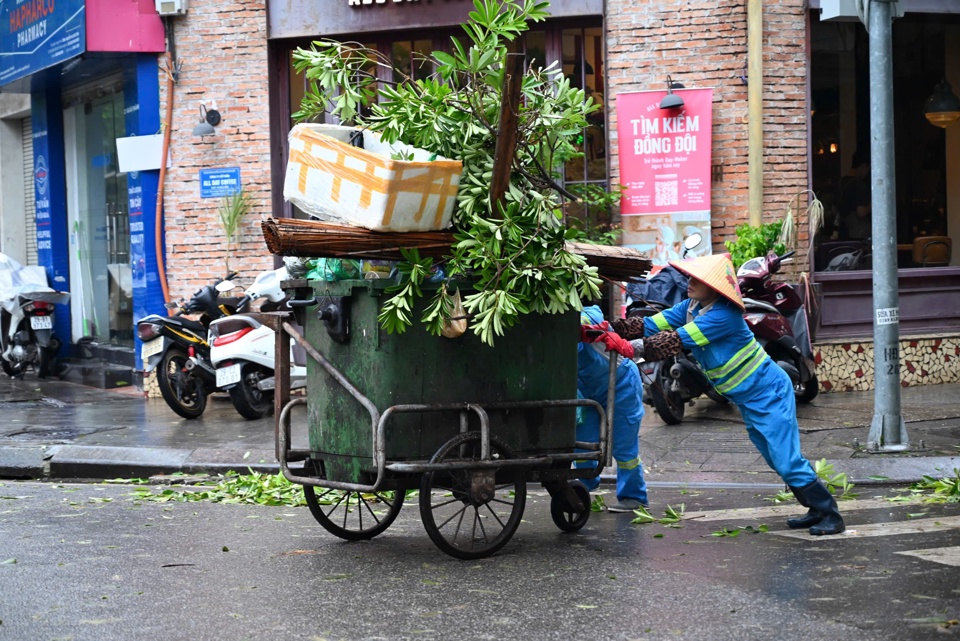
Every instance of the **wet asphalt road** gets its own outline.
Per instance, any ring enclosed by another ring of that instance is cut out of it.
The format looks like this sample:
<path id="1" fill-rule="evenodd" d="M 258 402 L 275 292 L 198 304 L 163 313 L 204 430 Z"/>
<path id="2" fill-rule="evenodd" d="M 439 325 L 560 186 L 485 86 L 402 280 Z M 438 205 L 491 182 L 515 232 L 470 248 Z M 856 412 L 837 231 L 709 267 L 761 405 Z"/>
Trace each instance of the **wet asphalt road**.
<path id="1" fill-rule="evenodd" d="M 796 639 L 833 640 L 939 639 L 960 637 L 960 568 L 902 553 L 955 547 L 960 539 L 960 505 L 891 504 L 897 489 L 870 487 L 857 501 L 841 503 L 851 534 L 824 538 L 782 536 L 785 513 L 770 514 L 771 488 L 656 488 L 651 495 L 653 514 L 684 503 L 687 518 L 676 528 L 659 524 L 631 525 L 629 515 L 595 513 L 579 535 L 562 534 L 552 525 L 547 495 L 532 485 L 521 529 L 500 553 L 480 561 L 458 561 L 439 552 L 423 531 L 415 501 L 409 498 L 396 523 L 374 541 L 347 544 L 321 530 L 305 508 L 188 503 L 136 503 L 129 486 L 69 485 L 0 481 L 0 640 L 68 639 L 105 641 L 139 639 L 283 639 L 313 641 L 320 639 Z M 922 526 L 920 532 L 868 537 L 882 523 Z M 713 536 L 765 524 L 772 532 Z M 738 506 L 755 509 L 744 513 L 721 512 Z M 795 504 L 779 510 L 797 513 Z"/>

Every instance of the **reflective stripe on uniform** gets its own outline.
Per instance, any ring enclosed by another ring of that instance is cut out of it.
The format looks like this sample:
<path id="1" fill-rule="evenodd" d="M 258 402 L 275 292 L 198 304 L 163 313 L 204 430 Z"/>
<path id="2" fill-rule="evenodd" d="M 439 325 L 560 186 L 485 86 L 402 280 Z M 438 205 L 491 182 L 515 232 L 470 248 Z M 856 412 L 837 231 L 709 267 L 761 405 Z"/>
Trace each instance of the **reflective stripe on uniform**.
<path id="1" fill-rule="evenodd" d="M 695 322 L 689 322 L 680 329 L 684 329 L 697 346 L 703 347 L 709 343 L 709 341 L 696 324 Z"/>
<path id="2" fill-rule="evenodd" d="M 658 313 L 651 317 L 658 329 L 662 331 L 669 330 L 673 329 L 662 313 Z"/>
<path id="3" fill-rule="evenodd" d="M 723 383 L 715 386 L 716 390 L 722 394 L 726 394 L 730 392 L 747 379 L 766 359 L 766 354 L 762 348 L 752 355 L 736 373 Z"/>
<path id="4" fill-rule="evenodd" d="M 758 349 L 762 349 L 758 342 L 752 339 L 745 347 L 740 350 L 722 366 L 704 371 L 710 379 L 719 379 L 731 373 L 737 369 L 747 360 L 753 356 L 754 352 Z"/>
<path id="5" fill-rule="evenodd" d="M 623 462 L 619 461 L 616 461 L 618 468 L 624 470 L 631 470 L 637 468 L 641 464 L 641 460 L 638 458 L 631 459 L 633 460 Z"/>

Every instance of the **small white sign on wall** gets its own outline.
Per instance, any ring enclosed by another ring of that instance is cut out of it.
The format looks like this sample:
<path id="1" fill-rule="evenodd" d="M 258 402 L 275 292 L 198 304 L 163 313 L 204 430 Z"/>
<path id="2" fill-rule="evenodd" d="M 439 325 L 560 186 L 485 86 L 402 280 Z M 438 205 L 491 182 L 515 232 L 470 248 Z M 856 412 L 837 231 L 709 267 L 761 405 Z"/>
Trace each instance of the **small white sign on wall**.
<path id="1" fill-rule="evenodd" d="M 119 171 L 124 173 L 140 171 L 158 170 L 161 166 L 161 160 L 163 140 L 163 134 L 142 136 L 132 136 L 116 139 Z M 167 166 L 170 167 L 170 158 L 168 152 Z"/>

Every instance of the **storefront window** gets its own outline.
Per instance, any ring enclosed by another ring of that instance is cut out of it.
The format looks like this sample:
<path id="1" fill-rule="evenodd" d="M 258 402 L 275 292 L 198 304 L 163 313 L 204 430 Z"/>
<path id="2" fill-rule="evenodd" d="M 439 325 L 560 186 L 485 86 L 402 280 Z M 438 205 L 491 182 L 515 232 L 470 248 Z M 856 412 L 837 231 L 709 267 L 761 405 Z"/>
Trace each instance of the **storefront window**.
<path id="1" fill-rule="evenodd" d="M 815 271 L 871 270 L 871 235 L 870 116 L 868 35 L 860 22 L 820 22 L 815 12 L 811 21 L 811 129 L 813 189 L 825 206 L 825 224 L 815 239 Z M 948 44 L 960 34 L 960 16 L 939 16 L 936 20 L 912 13 L 894 22 L 893 35 L 896 225 L 899 268 L 945 266 L 951 262 L 951 236 L 960 232 L 956 224 L 951 225 L 948 207 L 948 132 L 928 122 L 924 116 L 924 104 L 940 80 L 957 71 L 949 66 Z"/>
<path id="2" fill-rule="evenodd" d="M 432 40 L 416 40 L 414 41 L 396 41 L 391 44 L 391 59 L 394 70 L 393 75 L 394 82 L 400 82 L 406 77 L 415 80 L 427 77 L 433 72 L 433 66 L 428 57 L 433 48 Z"/>
<path id="3" fill-rule="evenodd" d="M 570 191 L 583 193 L 584 189 L 595 188 L 606 190 L 607 185 L 606 152 L 607 136 L 605 127 L 603 33 L 600 27 L 582 29 L 563 29 L 561 39 L 563 72 L 570 80 L 572 86 L 584 89 L 586 96 L 603 107 L 588 116 L 589 123 L 580 136 L 580 149 L 584 154 L 567 162 L 564 168 L 564 182 Z M 566 207 L 566 216 L 579 220 L 585 232 L 593 236 L 609 229 L 611 225 L 611 214 L 609 210 L 569 202 Z"/>

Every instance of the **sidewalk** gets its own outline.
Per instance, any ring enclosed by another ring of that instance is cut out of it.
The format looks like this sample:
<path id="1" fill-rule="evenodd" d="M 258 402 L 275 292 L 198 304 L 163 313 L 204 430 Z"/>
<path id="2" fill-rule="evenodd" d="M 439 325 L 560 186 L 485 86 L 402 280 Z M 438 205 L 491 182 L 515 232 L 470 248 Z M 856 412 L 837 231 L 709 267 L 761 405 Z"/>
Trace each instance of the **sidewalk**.
<path id="1" fill-rule="evenodd" d="M 274 418 L 252 421 L 241 419 L 226 397 L 211 396 L 205 414 L 192 422 L 176 416 L 161 399 L 146 399 L 136 390 L 102 390 L 59 381 L 0 380 L 0 478 L 100 479 L 109 478 L 141 478 L 168 473 L 221 473 L 229 470 L 279 472 L 274 449 Z M 914 482 L 925 475 L 943 476 L 960 467 L 960 384 L 902 388 L 901 405 L 911 449 L 895 453 L 867 453 L 865 448 L 873 411 L 873 392 L 832 393 L 819 395 L 812 404 L 798 408 L 803 454 L 811 461 L 825 459 L 857 484 Z M 665 425 L 650 407 L 641 427 L 641 454 L 650 484 L 780 484 L 777 475 L 769 470 L 748 439 L 736 408 L 703 399 L 696 402 L 679 426 Z M 305 409 L 299 407 L 293 418 L 293 448 L 307 448 Z M 603 474 L 612 481 L 613 469 Z"/>

